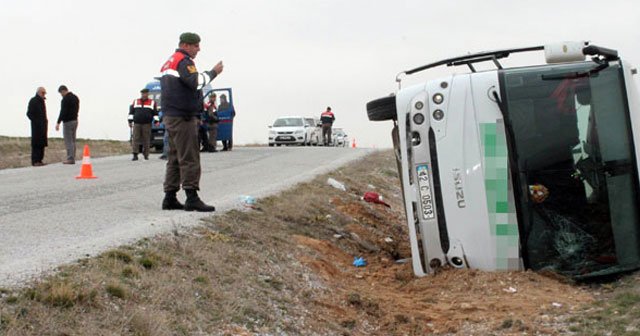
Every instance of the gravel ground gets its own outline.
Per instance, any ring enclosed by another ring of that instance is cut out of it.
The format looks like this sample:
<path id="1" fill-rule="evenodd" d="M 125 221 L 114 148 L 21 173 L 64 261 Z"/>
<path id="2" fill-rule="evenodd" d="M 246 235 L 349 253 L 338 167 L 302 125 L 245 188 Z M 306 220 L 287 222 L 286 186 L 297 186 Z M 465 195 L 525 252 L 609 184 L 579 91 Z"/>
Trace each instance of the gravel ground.
<path id="1" fill-rule="evenodd" d="M 0 233 L 0 286 L 10 287 L 19 285 L 30 278 L 50 271 L 58 265 L 96 254 L 106 249 L 179 227 L 196 225 L 205 214 L 160 210 L 165 162 L 152 155 L 151 160 L 131 162 L 129 156 L 119 156 L 92 160 L 94 174 L 99 178 L 92 180 L 75 180 L 81 164 L 71 165 L 53 164 L 43 167 L 0 170 Z M 259 197 L 270 195 L 369 154 L 371 150 L 342 148 L 303 148 L 238 148 L 226 153 L 206 153 L 202 155 L 201 197 L 206 202 L 216 205 L 219 213 L 239 206 L 239 196 L 244 195 Z M 181 193 L 178 198 L 185 200 Z"/>

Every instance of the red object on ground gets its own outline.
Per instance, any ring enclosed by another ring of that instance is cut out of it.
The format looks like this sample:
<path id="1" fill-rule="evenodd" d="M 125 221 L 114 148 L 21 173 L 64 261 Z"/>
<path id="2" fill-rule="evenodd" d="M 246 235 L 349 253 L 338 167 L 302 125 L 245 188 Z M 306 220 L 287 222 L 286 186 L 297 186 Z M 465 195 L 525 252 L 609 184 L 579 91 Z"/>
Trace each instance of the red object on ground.
<path id="1" fill-rule="evenodd" d="M 390 205 L 383 201 L 381 195 L 377 194 L 379 193 L 371 192 L 365 192 L 363 199 L 367 202 L 368 202 L 385 205 L 385 206 L 390 207 Z"/>

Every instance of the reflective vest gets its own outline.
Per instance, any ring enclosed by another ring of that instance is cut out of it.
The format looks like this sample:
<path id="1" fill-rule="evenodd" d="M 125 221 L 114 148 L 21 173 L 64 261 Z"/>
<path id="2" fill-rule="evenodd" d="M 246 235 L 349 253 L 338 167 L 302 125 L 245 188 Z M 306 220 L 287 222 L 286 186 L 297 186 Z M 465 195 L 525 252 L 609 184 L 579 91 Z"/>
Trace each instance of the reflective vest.
<path id="1" fill-rule="evenodd" d="M 141 100 L 143 99 L 135 99 L 130 107 L 129 116 L 129 121 L 139 124 L 148 124 L 152 122 L 155 115 L 157 115 L 157 110 L 155 101 L 151 99 Z"/>

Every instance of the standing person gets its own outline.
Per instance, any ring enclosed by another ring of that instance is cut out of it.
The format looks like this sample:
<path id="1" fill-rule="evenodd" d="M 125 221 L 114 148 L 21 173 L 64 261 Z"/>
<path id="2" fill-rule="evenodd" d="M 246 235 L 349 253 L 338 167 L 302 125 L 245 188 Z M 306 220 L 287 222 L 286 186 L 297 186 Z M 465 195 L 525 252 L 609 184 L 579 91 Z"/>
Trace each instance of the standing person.
<path id="1" fill-rule="evenodd" d="M 324 145 L 327 146 L 332 143 L 331 133 L 332 129 L 332 125 L 335 120 L 335 116 L 331 110 L 331 107 L 327 107 L 326 111 L 321 114 L 322 132 Z"/>
<path id="2" fill-rule="evenodd" d="M 198 196 L 199 184 L 201 172 L 198 138 L 198 115 L 202 109 L 202 88 L 223 71 L 223 65 L 220 60 L 211 70 L 198 73 L 193 60 L 200 50 L 200 37 L 194 33 L 182 33 L 179 39 L 179 47 L 161 68 L 161 95 L 165 126 L 169 136 L 169 148 L 164 185 L 165 196 L 162 203 L 162 210 L 183 209 L 187 211 L 197 211 L 208 212 L 215 211 L 215 207 L 205 204 Z M 177 199 L 177 193 L 181 186 L 186 192 L 186 201 L 183 206 Z"/>
<path id="3" fill-rule="evenodd" d="M 58 90 L 62 97 L 60 113 L 54 130 L 59 131 L 60 123 L 63 123 L 63 136 L 67 155 L 67 159 L 62 162 L 64 164 L 75 164 L 76 144 L 76 133 L 78 125 L 79 101 L 78 97 L 67 89 L 66 85 L 61 85 Z"/>
<path id="4" fill-rule="evenodd" d="M 151 125 L 154 116 L 158 114 L 156 105 L 154 100 L 149 98 L 149 90 L 145 88 L 140 91 L 142 97 L 134 100 L 129 109 L 129 127 L 133 129 L 132 151 L 133 155 L 132 161 L 137 161 L 140 148 L 141 146 L 145 161 L 149 159 L 149 155 L 151 132 Z"/>
<path id="5" fill-rule="evenodd" d="M 205 110 L 208 114 L 209 134 L 209 152 L 217 152 L 217 139 L 218 123 L 219 121 L 217 113 L 216 100 L 217 97 L 215 93 L 211 93 L 209 96 L 209 100 L 204 106 Z"/>
<path id="6" fill-rule="evenodd" d="M 43 160 L 45 148 L 48 144 L 47 130 L 48 128 L 48 121 L 46 113 L 46 107 L 45 103 L 46 89 L 38 86 L 35 97 L 31 98 L 28 104 L 27 116 L 30 120 L 31 124 L 31 143 L 32 151 L 31 158 L 33 166 L 44 166 Z"/>
<path id="7" fill-rule="evenodd" d="M 231 118 L 230 122 L 232 123 L 236 115 L 236 112 L 232 104 L 229 103 L 225 94 L 221 94 L 220 99 L 220 104 L 218 110 L 222 111 L 231 110 Z M 233 126 L 231 129 L 228 140 L 222 140 L 223 147 L 222 151 L 231 151 L 233 144 Z"/>

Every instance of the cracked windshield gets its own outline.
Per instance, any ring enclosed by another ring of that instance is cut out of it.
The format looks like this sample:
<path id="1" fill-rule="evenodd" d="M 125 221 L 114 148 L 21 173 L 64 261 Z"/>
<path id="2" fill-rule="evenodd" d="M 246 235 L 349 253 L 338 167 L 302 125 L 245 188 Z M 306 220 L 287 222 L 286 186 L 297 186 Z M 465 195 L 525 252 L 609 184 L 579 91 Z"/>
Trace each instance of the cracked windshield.
<path id="1" fill-rule="evenodd" d="M 542 69 L 532 68 L 506 70 L 503 74 L 507 107 L 515 142 L 518 175 L 515 180 L 519 206 L 524 257 L 534 269 L 549 269 L 576 277 L 606 274 L 637 266 L 639 258 L 638 241 L 637 177 L 633 170 L 636 165 L 633 153 L 633 144 L 622 85 L 623 81 L 619 65 L 613 64 L 603 70 L 586 75 L 597 64 L 583 64 Z"/>

